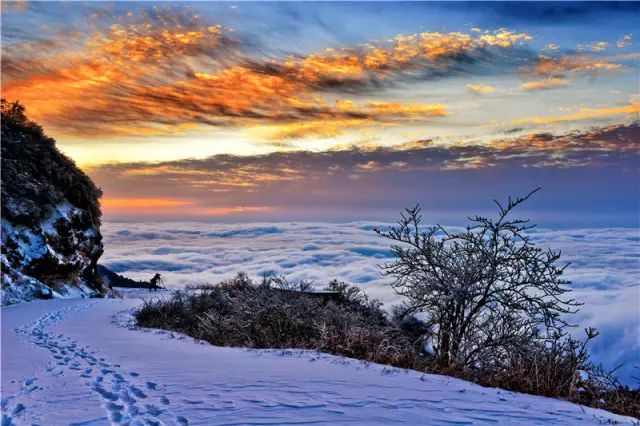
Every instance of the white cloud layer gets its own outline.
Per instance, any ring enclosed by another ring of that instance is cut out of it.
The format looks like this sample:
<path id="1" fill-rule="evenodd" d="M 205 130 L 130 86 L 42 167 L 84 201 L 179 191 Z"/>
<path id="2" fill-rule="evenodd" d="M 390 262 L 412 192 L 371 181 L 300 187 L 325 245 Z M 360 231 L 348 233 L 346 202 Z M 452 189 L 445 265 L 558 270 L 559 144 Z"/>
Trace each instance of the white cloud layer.
<path id="1" fill-rule="evenodd" d="M 334 278 L 360 285 L 371 295 L 389 306 L 400 301 L 386 284 L 386 279 L 380 276 L 378 266 L 389 258 L 389 242 L 373 233 L 373 227 L 385 225 L 381 223 L 280 223 L 224 224 L 193 222 L 158 222 L 154 223 L 108 222 L 102 226 L 106 247 L 101 263 L 113 270 L 131 278 L 148 280 L 155 272 L 160 272 L 169 286 L 180 287 L 190 283 L 216 282 L 243 270 L 256 278 L 265 273 L 284 274 L 291 280 L 311 280 L 318 286 L 323 286 Z M 574 332 L 580 336 L 585 326 L 596 326 L 602 334 L 591 347 L 594 359 L 611 368 L 622 362 L 626 364 L 620 374 L 628 381 L 633 373 L 633 365 L 640 365 L 640 238 L 636 229 L 614 228 L 610 229 L 569 229 L 559 230 L 539 229 L 533 232 L 538 244 L 563 250 L 563 260 L 571 263 L 566 272 L 567 278 L 573 280 L 574 297 L 585 304 L 573 320 L 579 325 Z"/>

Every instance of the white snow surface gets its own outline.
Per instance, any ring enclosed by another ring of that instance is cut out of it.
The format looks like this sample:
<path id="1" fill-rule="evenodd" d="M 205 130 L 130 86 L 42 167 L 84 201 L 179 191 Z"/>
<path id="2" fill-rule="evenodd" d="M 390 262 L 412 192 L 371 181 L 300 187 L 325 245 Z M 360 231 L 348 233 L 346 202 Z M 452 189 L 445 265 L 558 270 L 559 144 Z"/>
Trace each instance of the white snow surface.
<path id="1" fill-rule="evenodd" d="M 141 304 L 141 299 L 130 299 L 56 300 L 30 302 L 1 308 L 2 328 L 1 369 L 2 425 L 121 425 L 174 424 L 178 425 L 259 424 L 389 424 L 398 423 L 428 425 L 459 424 L 496 424 L 523 425 L 632 423 L 633 419 L 563 401 L 487 388 L 445 376 L 429 375 L 307 351 L 257 350 L 218 347 L 170 332 L 137 328 L 132 325 L 130 311 Z M 145 292 L 131 291 L 130 297 Z"/>

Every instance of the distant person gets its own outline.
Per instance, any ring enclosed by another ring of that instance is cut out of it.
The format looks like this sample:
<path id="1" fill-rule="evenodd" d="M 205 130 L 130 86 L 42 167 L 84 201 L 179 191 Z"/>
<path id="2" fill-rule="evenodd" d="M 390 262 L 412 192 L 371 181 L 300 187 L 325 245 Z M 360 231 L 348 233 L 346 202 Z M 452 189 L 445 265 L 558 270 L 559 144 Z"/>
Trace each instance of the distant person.
<path id="1" fill-rule="evenodd" d="M 156 273 L 152 279 L 150 281 L 150 285 L 149 289 L 153 291 L 157 291 L 156 290 L 161 287 L 157 284 L 160 282 L 161 282 L 161 275 L 160 273 Z"/>

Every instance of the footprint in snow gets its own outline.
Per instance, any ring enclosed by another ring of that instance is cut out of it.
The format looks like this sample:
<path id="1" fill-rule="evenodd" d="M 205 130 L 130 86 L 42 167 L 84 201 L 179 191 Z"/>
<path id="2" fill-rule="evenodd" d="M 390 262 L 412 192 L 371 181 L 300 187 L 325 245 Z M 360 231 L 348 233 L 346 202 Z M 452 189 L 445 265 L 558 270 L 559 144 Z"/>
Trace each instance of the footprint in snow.
<path id="1" fill-rule="evenodd" d="M 14 408 L 12 411 L 12 414 L 16 416 L 22 413 L 26 408 L 22 403 L 18 403 Z"/>
<path id="2" fill-rule="evenodd" d="M 147 403 L 141 409 L 137 404 L 148 395 L 132 383 L 127 382 L 124 375 L 117 372 L 119 364 L 108 364 L 105 358 L 96 354 L 72 339 L 65 337 L 61 334 L 55 335 L 46 332 L 45 327 L 64 318 L 67 314 L 88 307 L 93 303 L 63 309 L 46 315 L 31 324 L 15 330 L 27 337 L 31 342 L 50 351 L 53 361 L 47 369 L 47 373 L 56 376 L 78 370 L 77 375 L 89 379 L 86 384 L 102 398 L 105 410 L 112 425 L 145 425 L 164 424 L 157 417 L 167 410 Z M 17 404 L 12 408 L 8 407 L 8 403 L 12 396 L 2 399 L 2 419 L 1 426 L 11 426 L 15 424 L 11 415 L 16 416 L 24 412 L 26 408 L 23 404 Z M 21 383 L 21 394 L 32 392 L 40 388 L 35 383 L 37 378 L 30 378 Z M 144 382 L 144 388 L 152 393 L 157 389 L 157 383 Z M 185 417 L 179 416 L 175 418 L 175 423 L 182 426 L 189 424 Z M 158 401 L 167 407 L 171 401 L 164 395 L 160 395 Z M 132 370 L 126 377 L 137 378 L 140 374 Z"/>
<path id="3" fill-rule="evenodd" d="M 161 414 L 162 412 L 162 410 L 155 406 L 150 404 L 145 404 L 145 406 L 144 406 L 147 413 L 151 414 L 153 416 L 157 416 Z"/>

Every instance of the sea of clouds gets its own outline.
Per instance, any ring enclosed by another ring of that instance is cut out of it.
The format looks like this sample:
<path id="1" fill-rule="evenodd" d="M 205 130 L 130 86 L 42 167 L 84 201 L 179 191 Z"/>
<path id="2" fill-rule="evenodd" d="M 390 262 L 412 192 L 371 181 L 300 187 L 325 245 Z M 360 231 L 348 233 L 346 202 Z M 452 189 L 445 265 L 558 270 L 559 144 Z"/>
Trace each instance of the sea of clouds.
<path id="1" fill-rule="evenodd" d="M 387 285 L 389 278 L 382 277 L 378 265 L 390 260 L 389 242 L 372 231 L 387 224 L 362 222 L 342 223 L 274 223 L 228 224 L 193 222 L 157 222 L 153 223 L 107 222 L 102 225 L 105 247 L 101 263 L 114 271 L 134 279 L 150 279 L 154 273 L 161 272 L 167 286 L 178 288 L 190 283 L 216 282 L 242 271 L 257 278 L 265 274 L 285 275 L 289 280 L 309 280 L 321 287 L 335 278 L 359 285 L 388 307 L 400 300 Z M 579 326 L 573 330 L 577 336 L 583 335 L 582 329 L 587 326 L 596 326 L 601 334 L 591 346 L 593 358 L 611 368 L 625 362 L 620 372 L 625 381 L 633 384 L 631 377 L 640 375 L 632 366 L 640 364 L 640 237 L 637 229 L 615 228 L 599 229 L 535 229 L 530 232 L 540 246 L 563 250 L 563 261 L 571 262 L 565 273 L 567 278 L 573 281 L 573 296 L 585 305 L 571 320 Z"/>

